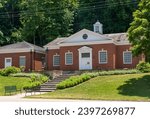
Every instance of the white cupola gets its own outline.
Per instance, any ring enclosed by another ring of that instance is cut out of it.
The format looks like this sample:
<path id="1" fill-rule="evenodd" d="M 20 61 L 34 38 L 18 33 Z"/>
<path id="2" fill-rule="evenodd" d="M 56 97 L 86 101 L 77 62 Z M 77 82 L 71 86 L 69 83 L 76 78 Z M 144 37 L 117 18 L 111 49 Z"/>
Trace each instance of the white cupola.
<path id="1" fill-rule="evenodd" d="M 94 28 L 94 32 L 98 33 L 103 34 L 103 24 L 101 24 L 98 20 L 93 26 Z"/>

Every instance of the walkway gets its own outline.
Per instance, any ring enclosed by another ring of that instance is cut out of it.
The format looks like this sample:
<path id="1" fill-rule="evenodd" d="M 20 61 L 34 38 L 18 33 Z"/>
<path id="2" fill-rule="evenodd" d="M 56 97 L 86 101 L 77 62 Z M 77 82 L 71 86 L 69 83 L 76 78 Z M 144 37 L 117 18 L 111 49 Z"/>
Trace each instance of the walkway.
<path id="1" fill-rule="evenodd" d="M 21 93 L 23 94 L 19 94 L 11 96 L 0 96 L 0 102 L 36 102 L 34 101 L 39 102 L 60 102 L 65 101 L 69 102 L 76 101 L 80 101 L 78 100 L 61 99 L 37 99 L 31 98 L 33 99 L 29 98 L 25 98 L 25 94 L 26 93 Z M 44 92 L 40 92 L 42 93 L 36 92 L 35 95 L 42 94 L 46 93 Z M 30 96 L 31 94 L 32 93 L 28 93 L 26 96 Z"/>

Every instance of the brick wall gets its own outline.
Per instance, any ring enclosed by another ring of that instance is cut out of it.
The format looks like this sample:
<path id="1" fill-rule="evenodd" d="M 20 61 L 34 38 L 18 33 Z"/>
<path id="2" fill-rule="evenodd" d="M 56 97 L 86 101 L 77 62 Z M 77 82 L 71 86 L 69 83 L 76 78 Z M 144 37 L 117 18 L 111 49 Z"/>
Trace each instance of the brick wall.
<path id="1" fill-rule="evenodd" d="M 58 70 L 61 68 L 58 66 L 53 66 L 53 55 L 59 54 L 58 55 L 60 54 L 58 49 L 52 49 L 54 50 L 50 50 L 46 51 L 46 70 Z"/>
<path id="2" fill-rule="evenodd" d="M 93 69 L 107 70 L 114 69 L 132 68 L 135 68 L 136 66 L 142 58 L 141 56 L 137 57 L 133 57 L 132 60 L 132 64 L 123 64 L 123 51 L 130 50 L 131 45 L 123 45 L 117 46 L 113 44 L 96 44 L 94 45 L 86 45 L 87 47 L 91 47 L 92 49 L 92 65 Z M 47 69 L 50 70 L 79 70 L 79 54 L 78 49 L 84 46 L 66 46 L 64 47 L 60 47 L 60 49 L 51 50 L 47 51 Z M 107 50 L 108 61 L 107 64 L 99 64 L 99 51 L 101 51 L 102 50 Z M 71 65 L 65 65 L 65 53 L 69 52 L 68 51 L 73 53 L 73 64 Z M 55 55 L 58 54 L 60 55 L 60 66 L 54 67 L 53 64 L 53 55 Z"/>
<path id="3" fill-rule="evenodd" d="M 0 68 L 4 68 L 5 66 L 5 58 L 12 58 L 12 66 L 19 67 L 20 67 L 19 64 L 19 57 L 21 56 L 25 56 L 26 58 L 26 69 L 25 69 L 26 71 L 35 70 L 37 71 L 42 69 L 41 65 L 42 67 L 41 57 L 45 55 L 44 54 L 29 52 L 25 52 L 23 53 L 10 53 L 0 54 Z M 35 61 L 34 59 L 35 56 Z"/>
<path id="4" fill-rule="evenodd" d="M 131 45 L 120 45 L 116 47 L 117 58 L 116 59 L 116 67 L 117 69 L 130 68 L 135 68 L 137 64 L 138 64 L 141 59 L 142 61 L 142 56 L 137 57 L 133 57 L 132 60 L 132 64 L 123 64 L 123 52 L 128 50 L 129 52 L 131 48 Z"/>

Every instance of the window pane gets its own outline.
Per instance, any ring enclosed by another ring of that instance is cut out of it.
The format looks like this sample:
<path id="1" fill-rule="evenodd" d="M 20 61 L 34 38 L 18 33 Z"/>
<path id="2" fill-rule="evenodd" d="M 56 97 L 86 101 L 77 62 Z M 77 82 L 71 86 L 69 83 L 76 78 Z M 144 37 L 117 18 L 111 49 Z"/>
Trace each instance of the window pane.
<path id="1" fill-rule="evenodd" d="M 82 53 L 82 58 L 89 58 L 90 57 L 90 53 Z"/>
<path id="2" fill-rule="evenodd" d="M 10 63 L 11 61 L 11 59 L 6 59 L 6 63 Z"/>
<path id="3" fill-rule="evenodd" d="M 66 56 L 66 64 L 68 65 L 73 64 L 73 58 L 72 53 L 67 53 Z"/>
<path id="4" fill-rule="evenodd" d="M 20 67 L 21 66 L 25 66 L 26 58 L 24 57 L 20 57 L 19 62 Z"/>
<path id="5" fill-rule="evenodd" d="M 53 58 L 54 62 L 53 60 L 54 65 L 53 63 L 54 66 L 59 66 L 60 64 L 60 56 L 54 56 L 54 60 Z"/>
<path id="6" fill-rule="evenodd" d="M 131 64 L 132 62 L 132 53 L 130 52 L 124 52 L 124 63 L 127 64 Z"/>
<path id="7" fill-rule="evenodd" d="M 100 58 L 100 63 L 107 63 L 107 52 L 103 51 L 105 52 L 100 52 L 100 53 L 99 57 L 100 56 L 99 60 Z"/>
<path id="8" fill-rule="evenodd" d="M 95 30 L 98 34 L 99 30 L 99 26 L 95 26 Z"/>

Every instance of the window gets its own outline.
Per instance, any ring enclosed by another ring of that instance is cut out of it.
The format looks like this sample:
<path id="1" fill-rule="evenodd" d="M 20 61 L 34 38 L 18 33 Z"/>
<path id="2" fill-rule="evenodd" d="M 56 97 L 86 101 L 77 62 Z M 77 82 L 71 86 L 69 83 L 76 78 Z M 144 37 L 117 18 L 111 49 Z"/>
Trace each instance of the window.
<path id="1" fill-rule="evenodd" d="M 98 33 L 99 33 L 99 26 L 95 26 L 95 32 Z"/>
<path id="2" fill-rule="evenodd" d="M 53 58 L 53 66 L 60 66 L 60 55 L 54 55 Z"/>
<path id="3" fill-rule="evenodd" d="M 88 37 L 88 35 L 87 34 L 83 34 L 83 37 L 82 35 L 83 39 L 87 39 Z"/>
<path id="4" fill-rule="evenodd" d="M 126 51 L 124 52 L 123 53 L 123 63 L 126 64 L 132 64 L 132 55 L 131 51 Z"/>
<path id="5" fill-rule="evenodd" d="M 99 63 L 102 64 L 106 64 L 107 62 L 107 51 L 99 51 Z"/>
<path id="6" fill-rule="evenodd" d="M 12 66 L 12 58 L 5 58 L 5 68 L 11 66 Z"/>
<path id="7" fill-rule="evenodd" d="M 68 65 L 72 65 L 73 63 L 73 53 L 71 52 L 69 52 L 65 54 L 65 64 Z"/>
<path id="8" fill-rule="evenodd" d="M 90 53 L 82 53 L 81 56 L 83 58 L 90 58 Z"/>
<path id="9" fill-rule="evenodd" d="M 20 56 L 19 59 L 19 65 L 20 67 L 23 66 L 25 67 L 26 65 L 26 57 L 24 56 Z"/>

